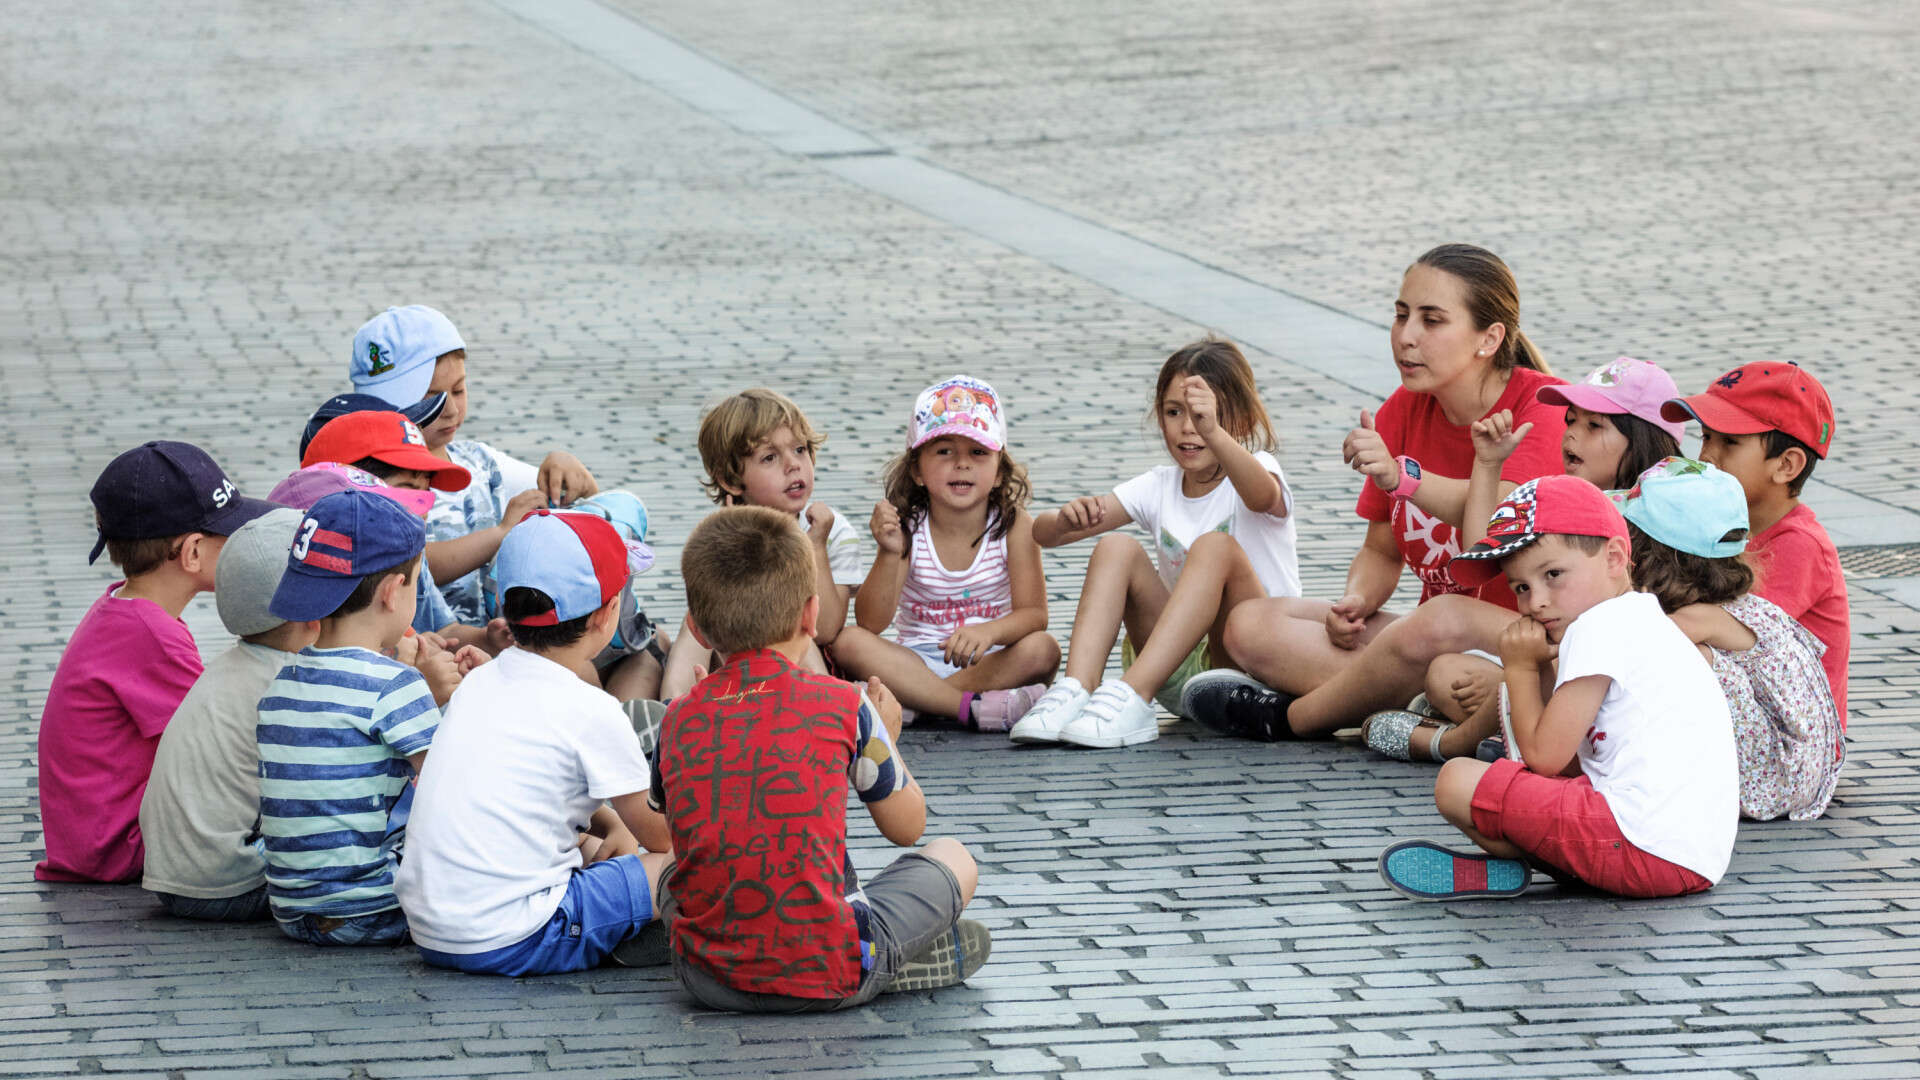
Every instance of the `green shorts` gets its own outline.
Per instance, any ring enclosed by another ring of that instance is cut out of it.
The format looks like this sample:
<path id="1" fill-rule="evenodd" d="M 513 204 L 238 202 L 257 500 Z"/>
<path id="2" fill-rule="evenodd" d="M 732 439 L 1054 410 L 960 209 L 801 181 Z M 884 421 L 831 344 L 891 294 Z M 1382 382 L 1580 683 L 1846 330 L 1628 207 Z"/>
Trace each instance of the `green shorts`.
<path id="1" fill-rule="evenodd" d="M 1154 696 L 1155 701 L 1167 712 L 1181 717 L 1179 707 L 1182 694 L 1186 682 L 1196 675 L 1209 669 L 1208 639 L 1203 637 Z M 1129 668 L 1134 664 L 1137 654 L 1131 638 L 1122 638 L 1122 658 L 1123 668 Z"/>

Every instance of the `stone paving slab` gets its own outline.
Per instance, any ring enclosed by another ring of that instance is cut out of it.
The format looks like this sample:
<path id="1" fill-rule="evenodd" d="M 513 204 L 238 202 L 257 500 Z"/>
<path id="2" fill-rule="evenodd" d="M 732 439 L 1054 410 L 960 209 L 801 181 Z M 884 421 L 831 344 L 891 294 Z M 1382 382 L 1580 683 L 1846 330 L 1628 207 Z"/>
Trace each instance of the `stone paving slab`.
<path id="1" fill-rule="evenodd" d="M 1538 889 L 1517 902 L 1442 909 L 1407 904 L 1379 886 L 1372 860 L 1392 838 L 1446 832 L 1428 799 L 1432 772 L 1338 747 L 1225 745 L 1180 725 L 1159 742 L 1116 754 L 1031 751 L 945 729 L 913 730 L 905 741 L 934 809 L 932 828 L 973 845 L 985 871 L 976 912 L 996 932 L 996 957 L 969 987 L 888 998 L 857 1014 L 749 1019 L 696 1011 L 664 972 L 615 970 L 535 980 L 489 980 L 433 971 L 401 952 L 325 952 L 291 944 L 269 928 L 216 928 L 161 917 L 137 889 L 40 886 L 34 739 L 46 686 L 68 630 L 111 577 L 88 566 L 87 485 L 115 450 L 161 434 L 202 442 L 254 493 L 286 472 L 303 416 L 337 386 L 351 328 L 386 302 L 429 302 L 452 313 L 471 344 L 476 435 L 527 456 L 567 444 L 606 481 L 630 484 L 648 500 L 662 563 L 641 581 L 650 611 L 676 617 L 678 541 L 704 511 L 691 435 L 703 404 L 744 384 L 782 385 L 830 432 L 822 495 L 860 519 L 915 389 L 957 368 L 988 376 L 1012 401 L 1014 444 L 1046 504 L 1106 487 L 1160 460 L 1143 413 L 1157 362 L 1202 328 L 888 202 L 582 55 L 490 4 L 441 0 L 411 7 L 109 4 L 72 12 L 16 5 L 1 45 L 0 191 L 0 403 L 12 499 L 0 508 L 0 701 L 0 1058 L 8 1075 L 364 1077 L 516 1075 L 1513 1076 L 1911 1076 L 1920 1040 L 1914 659 L 1920 615 L 1893 591 L 1857 593 L 1852 766 L 1826 819 L 1745 826 L 1729 879 L 1701 898 L 1631 904 Z M 1335 589 L 1358 535 L 1351 474 L 1326 452 L 1362 402 L 1350 386 L 1269 353 L 1253 358 L 1282 429 L 1309 592 Z M 1060 94 L 1094 100 L 1116 92 L 1099 43 L 1113 26 L 1064 14 L 1028 20 L 1033 38 L 1055 40 Z M 895 14 L 887 33 L 968 35 L 1002 16 L 933 9 Z M 1054 631 L 1066 633 L 1085 549 L 1047 557 Z M 821 27 L 733 7 L 739 40 L 785 25 L 799 50 Z M 1737 34 L 1723 46 L 1728 70 L 1764 70 L 1774 47 Z M 186 616 L 209 657 L 228 643 L 205 599 Z M 1382 304 L 1414 242 L 1403 236 L 1364 294 Z M 1706 116 L 1699 129 L 1736 156 L 1764 139 Z M 1872 316 L 1872 303 L 1808 283 L 1809 295 L 1845 315 Z M 893 852 L 862 827 L 854 860 L 870 874 Z M 1257 167 L 1263 149 L 1220 134 L 1234 168 Z M 1869 65 L 1904 39 L 1886 33 L 1857 46 Z M 1544 28 L 1524 13 L 1499 22 L 1514 42 Z M 967 96 L 929 73 L 917 97 Z M 1193 93 L 1163 106 L 1211 124 Z M 1328 251 L 1341 250 L 1346 223 L 1326 218 Z M 768 63 L 747 73 L 785 84 L 791 69 Z M 1355 229 L 1356 266 L 1381 242 Z M 1905 446 L 1903 426 L 1860 433 Z M 1180 243 L 1203 251 L 1211 234 L 1197 225 Z"/>

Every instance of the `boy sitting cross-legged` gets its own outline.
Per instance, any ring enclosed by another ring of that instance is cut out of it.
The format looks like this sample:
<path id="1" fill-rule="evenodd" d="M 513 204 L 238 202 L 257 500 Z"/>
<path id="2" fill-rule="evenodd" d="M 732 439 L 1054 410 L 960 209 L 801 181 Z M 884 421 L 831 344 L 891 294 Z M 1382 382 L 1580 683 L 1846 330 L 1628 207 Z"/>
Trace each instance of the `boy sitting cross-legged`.
<path id="1" fill-rule="evenodd" d="M 38 799 L 47 855 L 33 870 L 36 880 L 125 882 L 141 876 L 144 852 L 138 815 L 161 733 L 203 669 L 197 647 L 180 614 L 195 595 L 215 588 L 217 562 L 228 535 L 272 509 L 272 504 L 243 497 L 217 464 L 200 448 L 182 442 L 152 441 L 118 455 L 101 474 L 90 492 L 100 535 L 88 562 L 106 550 L 126 579 L 109 587 L 89 608 L 73 632 L 52 679 L 38 731 Z"/>
<path id="2" fill-rule="evenodd" d="M 628 580 L 651 556 L 597 515 L 542 510 L 517 523 L 502 542 L 496 563 L 499 603 L 516 643 L 465 680 L 450 702 L 433 747 L 433 766 L 421 776 L 395 888 L 422 956 L 429 964 L 470 972 L 515 976 L 584 970 L 595 966 L 654 921 L 657 882 L 669 859 L 666 822 L 647 805 L 648 764 L 618 702 L 601 688 L 592 664 L 616 634 Z"/>
<path id="3" fill-rule="evenodd" d="M 1705 890 L 1721 878 L 1730 862 L 1739 811 L 1737 759 L 1727 702 L 1706 659 L 1650 594 L 1631 591 L 1628 530 L 1620 512 L 1600 490 L 1577 476 L 1547 476 L 1519 486 L 1496 509 L 1484 538 L 1450 563 L 1454 580 L 1474 588 L 1504 571 L 1521 613 L 1499 640 L 1515 742 L 1525 763 L 1457 758 L 1444 763 L 1434 789 L 1437 808 L 1487 855 L 1460 854 L 1423 840 L 1398 842 L 1381 853 L 1379 870 L 1389 885 L 1413 900 L 1516 895 L 1528 886 L 1529 864 L 1622 897 L 1667 897 Z M 1551 697 L 1543 693 L 1545 668 L 1558 657 Z"/>
<path id="4" fill-rule="evenodd" d="M 787 512 L 741 506 L 716 511 L 693 530 L 682 557 L 691 633 L 726 661 L 673 702 L 662 722 L 652 778 L 652 803 L 665 812 L 677 858 L 662 887 L 660 906 L 676 973 L 691 994 L 708 1007 L 738 1011 L 828 1011 L 865 1003 L 883 991 L 952 985 L 975 971 L 991 947 L 984 926 L 958 917 L 974 892 L 977 870 L 964 846 L 944 837 L 902 856 L 860 888 L 846 849 L 846 793 L 850 783 L 887 839 L 904 847 L 921 838 L 926 801 L 887 734 L 900 706 L 876 678 L 864 688 L 799 669 L 798 661 L 812 643 L 819 611 L 812 546 Z"/>
<path id="5" fill-rule="evenodd" d="M 259 702 L 260 809 L 270 907 L 281 931 L 298 940 L 325 945 L 394 944 L 406 939 L 407 927 L 392 888 L 412 795 L 411 774 L 420 769 L 440 718 L 428 683 L 418 670 L 386 655 L 408 631 L 415 607 L 415 578 L 425 545 L 424 523 L 397 502 L 369 491 L 355 490 L 328 495 L 315 502 L 299 524 L 269 612 L 291 622 L 319 621 L 319 638 L 281 669 Z"/>
<path id="6" fill-rule="evenodd" d="M 791 399 L 769 388 L 752 388 L 723 399 L 703 416 L 696 439 L 707 479 L 703 484 L 714 503 L 723 506 L 763 506 L 786 512 L 805 533 L 812 553 L 820 609 L 813 645 L 800 662 L 804 669 L 825 673 L 829 668 L 820 650 L 831 644 L 845 625 L 851 597 L 866 576 L 857 532 L 836 510 L 814 499 L 817 457 L 826 439 Z M 686 635 L 683 627 L 669 656 L 660 694 L 669 700 L 681 693 L 721 659 Z"/>
<path id="7" fill-rule="evenodd" d="M 174 916 L 215 921 L 254 921 L 269 915 L 259 831 L 260 785 L 256 736 L 259 699 L 276 674 L 318 636 L 318 622 L 288 622 L 268 612 L 304 513 L 284 506 L 246 524 L 227 539 L 216 572 L 216 603 L 223 625 L 240 640 L 209 664 L 183 700 L 160 740 L 139 815 L 146 853 L 142 885 Z"/>

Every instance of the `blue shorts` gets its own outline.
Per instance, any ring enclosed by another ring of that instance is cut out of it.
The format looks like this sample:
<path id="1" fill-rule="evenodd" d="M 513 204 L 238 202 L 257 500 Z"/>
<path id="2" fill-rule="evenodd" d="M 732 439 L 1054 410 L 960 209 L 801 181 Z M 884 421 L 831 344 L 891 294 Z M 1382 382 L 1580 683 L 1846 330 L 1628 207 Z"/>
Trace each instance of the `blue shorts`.
<path id="1" fill-rule="evenodd" d="M 638 855 L 625 855 L 595 863 L 573 873 L 561 902 L 548 922 L 518 943 L 479 953 L 455 954 L 419 947 L 422 958 L 431 965 L 475 973 L 515 976 L 584 971 L 598 966 L 618 944 L 640 932 L 656 915 L 646 871 Z"/>

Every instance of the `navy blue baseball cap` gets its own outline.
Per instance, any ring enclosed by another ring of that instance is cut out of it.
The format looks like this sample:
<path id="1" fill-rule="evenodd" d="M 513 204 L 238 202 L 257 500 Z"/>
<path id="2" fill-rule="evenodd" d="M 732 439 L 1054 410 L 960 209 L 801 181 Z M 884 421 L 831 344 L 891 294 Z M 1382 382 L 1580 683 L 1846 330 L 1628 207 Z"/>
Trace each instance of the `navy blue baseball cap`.
<path id="1" fill-rule="evenodd" d="M 244 497 L 223 470 L 204 450 L 186 442 L 150 441 L 117 456 L 102 472 L 89 493 L 98 519 L 99 535 L 88 561 L 95 562 L 109 540 L 140 540 L 197 532 L 226 536 L 277 507 L 269 501 Z"/>
<path id="2" fill-rule="evenodd" d="M 353 490 L 328 495 L 315 502 L 301 521 L 288 554 L 286 569 L 268 607 L 274 617 L 295 622 L 315 620 L 333 615 L 365 576 L 396 567 L 424 551 L 424 522 L 395 501 L 367 491 Z"/>
<path id="3" fill-rule="evenodd" d="M 428 396 L 410 405 L 396 406 L 373 394 L 353 393 L 338 395 L 327 400 L 313 414 L 307 423 L 300 439 L 299 456 L 304 460 L 307 448 L 320 429 L 333 419 L 353 413 L 367 411 L 398 412 L 422 429 L 428 427 L 444 408 L 448 395 L 443 391 Z"/>

